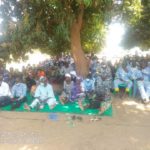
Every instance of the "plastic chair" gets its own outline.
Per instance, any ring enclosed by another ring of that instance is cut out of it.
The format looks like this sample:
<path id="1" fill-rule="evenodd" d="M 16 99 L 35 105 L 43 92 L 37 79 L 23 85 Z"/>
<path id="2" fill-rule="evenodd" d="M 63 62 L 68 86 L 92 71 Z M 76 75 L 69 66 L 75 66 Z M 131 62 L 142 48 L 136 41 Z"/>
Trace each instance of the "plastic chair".
<path id="1" fill-rule="evenodd" d="M 125 84 L 119 84 L 118 88 L 119 86 L 119 90 L 120 88 L 124 88 L 124 89 L 128 86 Z M 132 95 L 132 87 L 128 93 L 129 97 L 133 96 Z M 113 93 L 115 96 L 117 92 L 114 90 Z"/>

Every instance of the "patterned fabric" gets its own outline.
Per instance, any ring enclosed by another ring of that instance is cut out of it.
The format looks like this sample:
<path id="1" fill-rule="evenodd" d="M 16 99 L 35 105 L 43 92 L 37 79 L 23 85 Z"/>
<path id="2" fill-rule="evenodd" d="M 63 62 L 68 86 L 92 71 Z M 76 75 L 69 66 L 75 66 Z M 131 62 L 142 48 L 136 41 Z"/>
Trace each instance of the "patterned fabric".
<path id="1" fill-rule="evenodd" d="M 129 75 L 130 79 L 135 80 L 136 80 L 140 78 L 142 78 L 142 72 L 140 70 L 139 71 L 137 67 L 134 68 L 132 67 L 129 72 Z"/>
<path id="2" fill-rule="evenodd" d="M 104 69 L 104 67 L 100 67 L 98 70 L 98 74 L 102 77 L 102 79 L 108 80 L 112 80 L 112 77 L 111 68 L 108 66 L 107 65 Z"/>
<path id="3" fill-rule="evenodd" d="M 143 69 L 142 72 L 144 80 L 145 81 L 150 81 L 149 78 L 150 80 L 150 67 L 147 67 Z"/>
<path id="4" fill-rule="evenodd" d="M 73 84 L 74 84 L 72 80 L 69 84 L 65 81 L 64 82 L 64 87 L 63 91 L 61 95 L 61 98 L 64 99 L 71 100 L 71 93 L 73 88 Z"/>
<path id="5" fill-rule="evenodd" d="M 15 97 L 25 97 L 26 96 L 27 88 L 26 84 L 22 83 L 19 83 L 15 84 L 12 88 L 12 96 Z"/>
<path id="6" fill-rule="evenodd" d="M 64 82 L 64 92 L 67 94 L 71 95 L 71 91 L 73 87 L 73 81 L 72 81 L 68 84 L 65 80 Z"/>
<path id="7" fill-rule="evenodd" d="M 104 100 L 110 99 L 110 89 L 112 85 L 112 77 L 111 70 L 107 65 L 105 68 L 101 67 L 99 71 L 100 71 L 97 75 L 95 82 L 95 90 L 97 95 L 98 95 Z"/>
<path id="8" fill-rule="evenodd" d="M 80 98 L 84 98 L 84 93 L 82 92 L 82 88 L 80 83 L 74 83 L 73 87 L 71 91 L 71 100 L 74 100 Z"/>
<path id="9" fill-rule="evenodd" d="M 117 70 L 115 79 L 120 79 L 127 82 L 130 80 L 129 77 L 129 73 L 124 71 L 125 70 L 121 67 L 120 66 Z"/>

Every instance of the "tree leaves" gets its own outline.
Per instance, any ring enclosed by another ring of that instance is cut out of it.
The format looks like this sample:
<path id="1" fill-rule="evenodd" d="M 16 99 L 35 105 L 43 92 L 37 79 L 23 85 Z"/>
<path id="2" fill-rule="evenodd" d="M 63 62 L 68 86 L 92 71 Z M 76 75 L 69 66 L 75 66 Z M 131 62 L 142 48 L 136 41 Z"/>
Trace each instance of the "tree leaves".
<path id="1" fill-rule="evenodd" d="M 126 48 L 130 49 L 136 46 L 137 46 L 143 49 L 144 50 L 148 50 L 150 47 L 150 29 L 149 31 L 150 23 L 150 1 L 146 0 L 142 0 L 140 5 L 141 5 L 140 7 L 136 4 L 134 9 L 132 9 L 136 12 L 131 16 L 128 16 L 128 21 L 126 22 L 130 25 L 127 26 L 127 29 L 123 40 L 122 41 L 122 45 Z M 138 2 L 138 0 L 134 1 L 137 2 Z"/>
<path id="2" fill-rule="evenodd" d="M 26 52 L 33 48 L 40 48 L 44 52 L 51 54 L 58 54 L 62 52 L 69 51 L 70 49 L 70 31 L 73 20 L 75 20 L 80 12 L 80 5 L 84 5 L 84 10 L 83 23 L 81 32 L 82 44 L 85 51 L 95 51 L 100 50 L 103 44 L 106 27 L 106 23 L 110 20 L 111 16 L 110 12 L 112 8 L 112 0 L 51 0 L 27 0 L 23 1 L 23 0 L 18 1 L 14 0 L 13 1 L 7 0 L 2 0 L 4 3 L 0 10 L 0 15 L 5 23 L 6 32 L 3 36 L 2 42 L 10 43 L 11 46 L 8 46 L 9 53 L 15 58 L 20 58 L 24 56 Z M 17 22 L 15 22 L 15 28 L 11 30 L 8 30 L 8 26 L 9 22 L 13 20 L 12 17 L 16 18 Z"/>

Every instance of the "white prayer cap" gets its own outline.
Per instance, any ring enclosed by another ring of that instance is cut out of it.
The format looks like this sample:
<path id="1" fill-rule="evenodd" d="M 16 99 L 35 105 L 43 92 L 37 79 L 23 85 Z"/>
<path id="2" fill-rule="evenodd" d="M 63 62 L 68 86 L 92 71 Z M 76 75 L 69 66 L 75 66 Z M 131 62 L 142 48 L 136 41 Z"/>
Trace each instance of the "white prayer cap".
<path id="1" fill-rule="evenodd" d="M 71 78 L 71 75 L 67 73 L 66 72 L 65 77 L 67 77 Z"/>
<path id="2" fill-rule="evenodd" d="M 72 75 L 77 76 L 77 75 L 75 71 L 71 71 L 70 74 Z"/>

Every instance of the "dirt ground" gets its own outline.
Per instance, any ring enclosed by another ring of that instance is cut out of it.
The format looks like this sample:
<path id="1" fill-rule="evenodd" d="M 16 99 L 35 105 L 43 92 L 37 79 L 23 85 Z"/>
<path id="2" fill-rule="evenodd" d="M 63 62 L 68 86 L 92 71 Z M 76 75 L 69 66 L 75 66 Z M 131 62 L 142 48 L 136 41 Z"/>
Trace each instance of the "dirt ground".
<path id="1" fill-rule="evenodd" d="M 137 101 L 130 99 L 121 99 L 113 98 L 113 117 L 103 117 L 101 120 L 93 122 L 90 121 L 91 117 L 89 116 L 81 116 L 84 120 L 80 121 L 75 120 L 73 124 L 69 124 L 67 120 L 68 115 L 62 114 L 58 114 L 58 120 L 54 121 L 49 119 L 49 113 L 40 113 L 18 112 L 0 112 L 0 150 L 150 150 L 150 105 L 145 106 Z"/>

